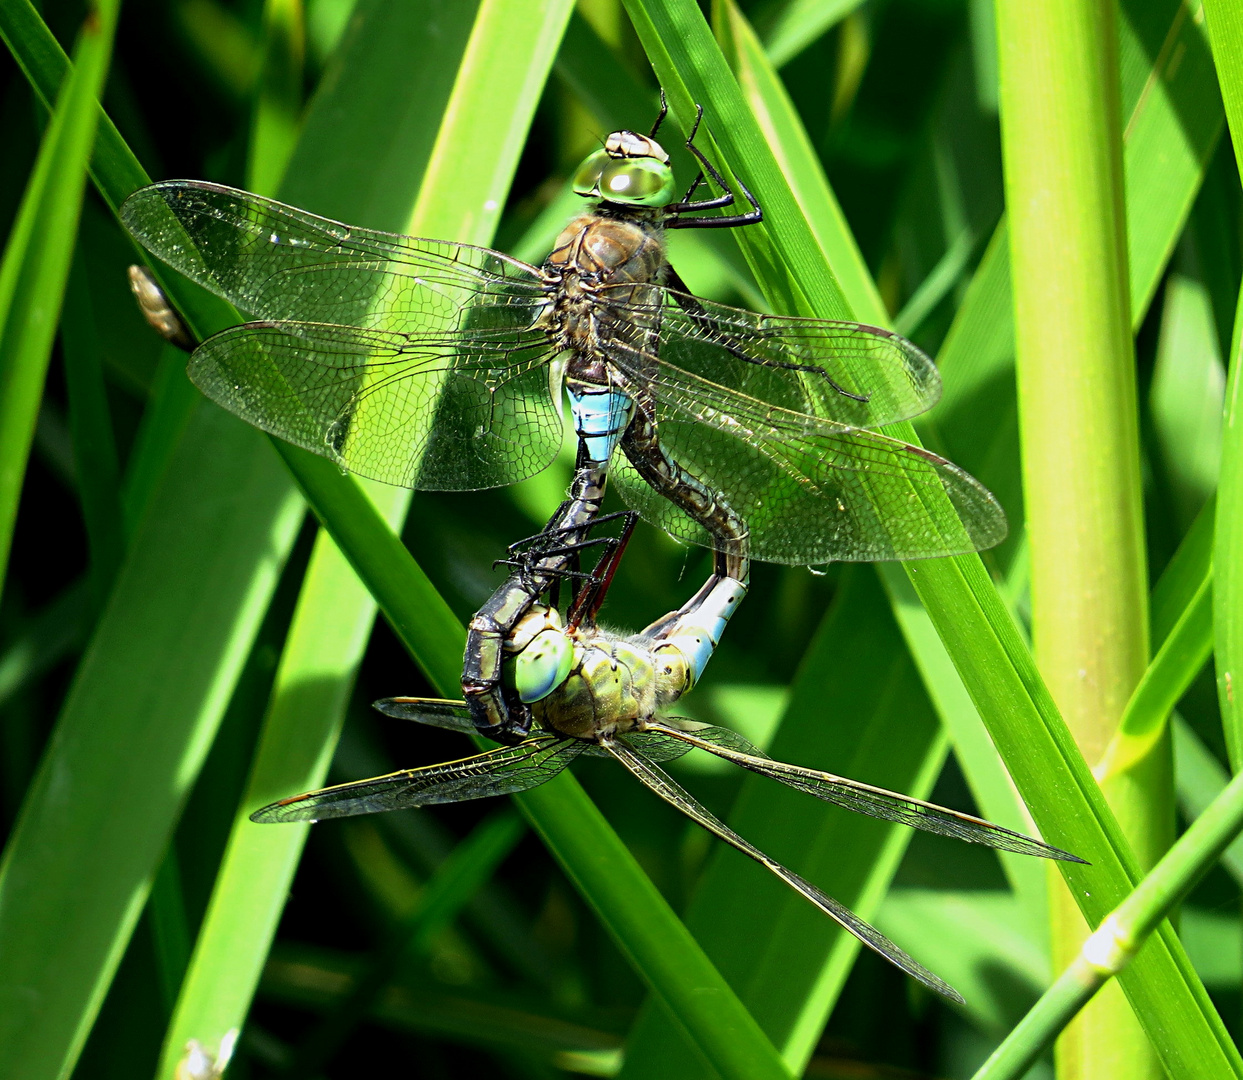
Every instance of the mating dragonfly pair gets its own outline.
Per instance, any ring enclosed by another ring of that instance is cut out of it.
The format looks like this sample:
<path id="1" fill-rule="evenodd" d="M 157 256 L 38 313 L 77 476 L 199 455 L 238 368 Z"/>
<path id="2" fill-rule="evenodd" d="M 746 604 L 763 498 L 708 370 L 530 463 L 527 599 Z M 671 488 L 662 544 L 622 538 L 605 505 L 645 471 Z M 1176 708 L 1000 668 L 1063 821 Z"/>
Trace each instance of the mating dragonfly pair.
<path id="1" fill-rule="evenodd" d="M 703 169 L 683 199 L 676 201 L 668 156 L 655 140 L 664 109 L 650 135 L 616 131 L 578 170 L 573 186 L 594 205 L 569 223 L 541 268 L 488 249 L 357 229 L 221 185 L 176 180 L 139 190 L 121 207 L 122 220 L 144 247 L 257 320 L 213 336 L 191 354 L 189 376 L 208 396 L 258 427 L 373 479 L 426 490 L 469 490 L 515 482 L 548 466 L 561 444 L 560 395 L 565 389 L 578 442 L 570 494 L 538 538 L 511 558 L 512 574 L 470 623 L 460 703 L 388 699 L 381 711 L 509 743 L 483 755 L 287 799 L 254 815 L 257 821 L 309 820 L 520 791 L 545 781 L 582 753 L 611 754 L 658 795 L 786 881 L 861 940 L 927 985 L 954 998 L 955 991 L 846 909 L 727 829 L 658 766 L 694 746 L 849 809 L 1007 850 L 1068 860 L 1075 857 L 983 821 L 815 770 L 774 762 L 733 732 L 657 717 L 696 680 L 747 587 L 750 558 L 797 564 L 934 557 L 987 548 L 1005 537 L 1005 514 L 979 483 L 943 458 L 871 430 L 925 412 L 940 396 L 936 368 L 914 345 L 887 331 L 858 324 L 755 314 L 693 297 L 666 260 L 664 230 L 746 226 L 761 220 L 760 206 L 740 182 L 748 208 L 730 217 L 711 214 L 736 202 L 731 187 L 694 144 L 695 125 L 686 144 Z M 677 537 L 713 548 L 713 574 L 691 600 L 631 640 L 602 632 L 593 619 L 625 542 L 614 540 L 563 624 L 545 597 L 569 576 L 590 539 L 609 475 L 633 510 Z M 723 194 L 694 201 L 706 173 Z"/>

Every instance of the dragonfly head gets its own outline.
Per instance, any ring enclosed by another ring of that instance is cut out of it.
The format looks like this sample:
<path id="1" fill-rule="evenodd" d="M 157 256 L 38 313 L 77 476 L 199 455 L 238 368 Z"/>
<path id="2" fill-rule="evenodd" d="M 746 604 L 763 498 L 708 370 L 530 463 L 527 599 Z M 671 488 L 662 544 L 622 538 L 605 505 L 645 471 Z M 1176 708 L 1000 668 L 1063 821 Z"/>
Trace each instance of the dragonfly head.
<path id="1" fill-rule="evenodd" d="M 506 652 L 511 654 L 505 665 L 504 678 L 513 685 L 522 703 L 531 704 L 542 700 L 564 684 L 572 668 L 574 657 L 573 646 L 562 627 L 560 618 L 555 609 L 538 607 L 528 612 L 517 624 L 506 645 Z"/>
<path id="2" fill-rule="evenodd" d="M 576 193 L 588 198 L 599 198 L 614 204 L 645 207 L 658 207 L 672 202 L 674 197 L 674 181 L 668 154 L 653 138 L 631 131 L 624 130 L 610 133 L 603 148 L 594 152 L 580 166 L 573 179 L 573 186 Z"/>

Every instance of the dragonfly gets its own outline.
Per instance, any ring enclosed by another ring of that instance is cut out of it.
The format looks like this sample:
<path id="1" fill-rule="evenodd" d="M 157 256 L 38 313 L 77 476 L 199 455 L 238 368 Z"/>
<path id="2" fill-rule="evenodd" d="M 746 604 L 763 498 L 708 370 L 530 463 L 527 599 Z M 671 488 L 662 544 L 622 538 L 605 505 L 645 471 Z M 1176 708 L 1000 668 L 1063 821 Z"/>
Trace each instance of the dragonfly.
<path id="1" fill-rule="evenodd" d="M 746 840 L 707 809 L 660 766 L 694 749 L 704 750 L 738 766 L 845 809 L 995 849 L 1063 861 L 1083 862 L 1073 854 L 973 816 L 817 769 L 776 761 L 731 729 L 658 714 L 688 691 L 711 650 L 703 650 L 703 639 L 719 632 L 724 623 L 699 611 L 658 621 L 637 636 L 625 636 L 601 630 L 594 621 L 633 523 L 632 517 L 562 621 L 556 606 L 536 605 L 523 616 L 507 644 L 507 673 L 516 690 L 533 709 L 539 726 L 518 744 L 502 746 L 455 761 L 416 768 L 286 798 L 254 812 L 250 820 L 259 823 L 311 822 L 523 792 L 550 780 L 581 756 L 610 756 L 652 792 L 712 834 L 760 864 L 870 948 L 932 990 L 961 1003 L 956 990 L 835 899 Z M 476 730 L 465 702 L 395 696 L 374 704 L 385 715 L 464 733 Z"/>
<path id="2" fill-rule="evenodd" d="M 475 490 L 516 482 L 549 466 L 562 443 L 561 398 L 566 395 L 578 443 L 571 491 L 545 531 L 574 541 L 597 514 L 610 474 L 626 503 L 675 537 L 714 549 L 714 572 L 745 593 L 749 558 L 792 564 L 934 557 L 990 548 L 1006 535 L 1005 514 L 990 493 L 964 471 L 934 454 L 873 430 L 924 413 L 941 394 L 936 368 L 916 346 L 888 330 L 857 323 L 759 314 L 693 297 L 667 259 L 664 234 L 670 229 L 747 227 L 762 222 L 762 208 L 740 180 L 735 188 L 695 145 L 702 108 L 685 143 L 701 171 L 679 200 L 668 155 L 655 137 L 666 114 L 664 103 L 650 134 L 614 131 L 574 174 L 572 187 L 591 204 L 566 225 L 542 267 L 485 248 L 354 227 L 222 185 L 179 179 L 141 188 L 121 206 L 121 221 L 151 253 L 254 318 L 201 343 L 189 359 L 189 377 L 207 396 L 261 429 L 326 457 L 363 477 L 422 490 Z M 546 564 L 510 576 L 470 623 L 462 684 L 480 733 L 517 741 L 531 728 L 528 712 L 512 715 L 499 682 L 504 642 L 568 557 L 550 547 Z M 706 177 L 722 194 L 695 199 Z"/>

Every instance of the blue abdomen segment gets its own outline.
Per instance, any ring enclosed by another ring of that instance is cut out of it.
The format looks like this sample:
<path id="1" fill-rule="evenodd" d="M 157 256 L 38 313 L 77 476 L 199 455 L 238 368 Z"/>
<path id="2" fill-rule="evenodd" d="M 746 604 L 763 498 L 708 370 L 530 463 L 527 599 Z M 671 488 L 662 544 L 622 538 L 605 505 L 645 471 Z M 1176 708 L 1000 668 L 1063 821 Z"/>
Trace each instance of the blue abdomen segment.
<path id="1" fill-rule="evenodd" d="M 690 676 L 690 686 L 697 682 L 719 642 L 728 621 L 747 592 L 747 584 L 729 577 L 718 580 L 703 602 L 693 610 L 681 616 L 659 636 L 674 646 L 685 656 Z"/>
<path id="2" fill-rule="evenodd" d="M 586 447 L 591 461 L 607 462 L 630 421 L 634 406 L 631 398 L 620 390 L 604 387 L 593 387 L 580 384 L 567 386 L 566 391 L 570 400 L 576 434 Z"/>

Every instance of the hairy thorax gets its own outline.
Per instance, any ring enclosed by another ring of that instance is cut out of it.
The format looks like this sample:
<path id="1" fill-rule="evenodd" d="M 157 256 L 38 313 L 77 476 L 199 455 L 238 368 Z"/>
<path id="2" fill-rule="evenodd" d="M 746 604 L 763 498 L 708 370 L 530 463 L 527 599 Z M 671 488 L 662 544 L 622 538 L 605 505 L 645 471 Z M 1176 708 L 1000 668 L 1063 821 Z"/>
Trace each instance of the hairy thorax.
<path id="1" fill-rule="evenodd" d="M 589 381 L 606 382 L 601 352 L 608 339 L 629 339 L 635 332 L 619 313 L 616 304 L 649 305 L 658 302 L 647 285 L 663 283 L 667 264 L 663 234 L 657 219 L 622 219 L 596 213 L 584 213 L 569 221 L 544 265 L 544 271 L 559 285 L 550 317 L 559 345 L 574 354 L 573 373 Z"/>

